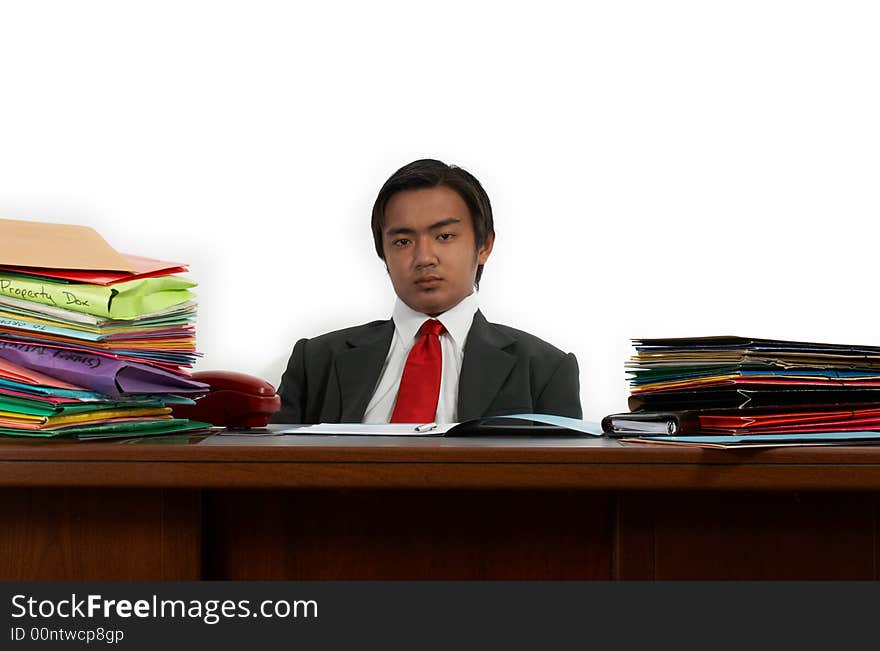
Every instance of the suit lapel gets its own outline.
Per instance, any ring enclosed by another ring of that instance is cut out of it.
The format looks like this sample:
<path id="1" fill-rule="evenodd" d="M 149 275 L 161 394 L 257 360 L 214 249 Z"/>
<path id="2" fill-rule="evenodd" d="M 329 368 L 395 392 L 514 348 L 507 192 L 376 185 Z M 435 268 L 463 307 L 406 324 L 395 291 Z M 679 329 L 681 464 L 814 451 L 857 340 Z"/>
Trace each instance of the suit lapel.
<path id="1" fill-rule="evenodd" d="M 516 356 L 503 350 L 516 341 L 512 338 L 491 326 L 479 310 L 475 314 L 466 342 L 462 368 L 459 379 L 458 418 L 460 422 L 481 417 L 485 414 L 509 375 L 516 361 Z"/>
<path id="2" fill-rule="evenodd" d="M 336 370 L 339 383 L 341 408 L 340 422 L 357 423 L 361 422 L 380 375 L 391 344 L 394 328 L 393 321 L 388 320 L 368 329 L 364 329 L 351 336 L 347 341 L 349 349 L 342 352 L 336 357 Z"/>

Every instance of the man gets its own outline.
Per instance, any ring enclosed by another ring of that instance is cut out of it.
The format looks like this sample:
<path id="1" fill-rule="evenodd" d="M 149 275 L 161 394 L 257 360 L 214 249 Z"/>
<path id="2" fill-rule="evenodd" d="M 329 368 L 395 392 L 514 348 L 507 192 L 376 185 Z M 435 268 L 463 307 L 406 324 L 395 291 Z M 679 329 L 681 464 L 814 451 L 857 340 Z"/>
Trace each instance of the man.
<path id="1" fill-rule="evenodd" d="M 495 235 L 490 200 L 478 180 L 464 169 L 427 158 L 409 164 L 396 171 L 382 187 L 372 210 L 372 228 L 377 255 L 384 261 L 397 297 L 391 320 L 376 321 L 297 342 L 279 388 L 283 408 L 271 418 L 275 423 L 362 422 L 458 422 L 488 416 L 521 413 L 546 413 L 581 418 L 577 359 L 526 332 L 487 322 L 477 306 L 479 281 L 494 244 Z"/>

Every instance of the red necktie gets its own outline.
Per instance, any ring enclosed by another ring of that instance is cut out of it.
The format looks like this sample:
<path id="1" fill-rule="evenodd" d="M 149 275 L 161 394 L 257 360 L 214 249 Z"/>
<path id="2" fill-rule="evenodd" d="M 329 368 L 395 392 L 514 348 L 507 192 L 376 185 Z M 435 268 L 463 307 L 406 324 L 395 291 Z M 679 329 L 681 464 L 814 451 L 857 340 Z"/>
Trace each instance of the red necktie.
<path id="1" fill-rule="evenodd" d="M 419 330 L 420 337 L 409 352 L 400 383 L 395 407 L 390 422 L 405 423 L 429 423 L 434 421 L 439 398 L 442 364 L 442 354 L 439 335 L 445 331 L 443 324 L 433 318 L 423 323 Z"/>

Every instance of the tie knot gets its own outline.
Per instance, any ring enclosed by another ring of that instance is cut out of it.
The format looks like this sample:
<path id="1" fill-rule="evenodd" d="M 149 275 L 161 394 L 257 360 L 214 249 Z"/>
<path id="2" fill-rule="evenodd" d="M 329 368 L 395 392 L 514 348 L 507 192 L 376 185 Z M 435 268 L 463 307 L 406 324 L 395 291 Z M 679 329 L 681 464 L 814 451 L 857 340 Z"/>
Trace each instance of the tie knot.
<path id="1" fill-rule="evenodd" d="M 429 319 L 424 322 L 419 330 L 419 336 L 429 335 L 438 336 L 444 332 L 445 332 L 445 327 L 441 322 L 435 319 Z"/>

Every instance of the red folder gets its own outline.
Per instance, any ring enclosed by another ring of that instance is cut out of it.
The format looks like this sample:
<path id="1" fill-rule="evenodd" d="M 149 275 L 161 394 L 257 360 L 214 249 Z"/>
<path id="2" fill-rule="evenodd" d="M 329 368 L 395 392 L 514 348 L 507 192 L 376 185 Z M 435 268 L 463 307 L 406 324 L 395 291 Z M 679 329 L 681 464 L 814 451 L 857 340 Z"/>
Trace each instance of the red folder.
<path id="1" fill-rule="evenodd" d="M 794 433 L 807 432 L 865 430 L 880 429 L 880 408 L 866 408 L 862 409 L 851 409 L 735 415 L 726 414 L 722 415 L 699 414 L 699 429 L 704 432 L 721 432 L 739 434 L 748 433 L 752 434 L 790 432 Z"/>
<path id="2" fill-rule="evenodd" d="M 179 273 L 188 272 L 187 264 L 159 260 L 126 254 L 121 254 L 127 259 L 134 271 L 130 273 L 118 271 L 104 271 L 37 268 L 0 265 L 0 271 L 4 271 L 27 274 L 79 283 L 95 284 L 104 286 L 120 282 Z"/>

